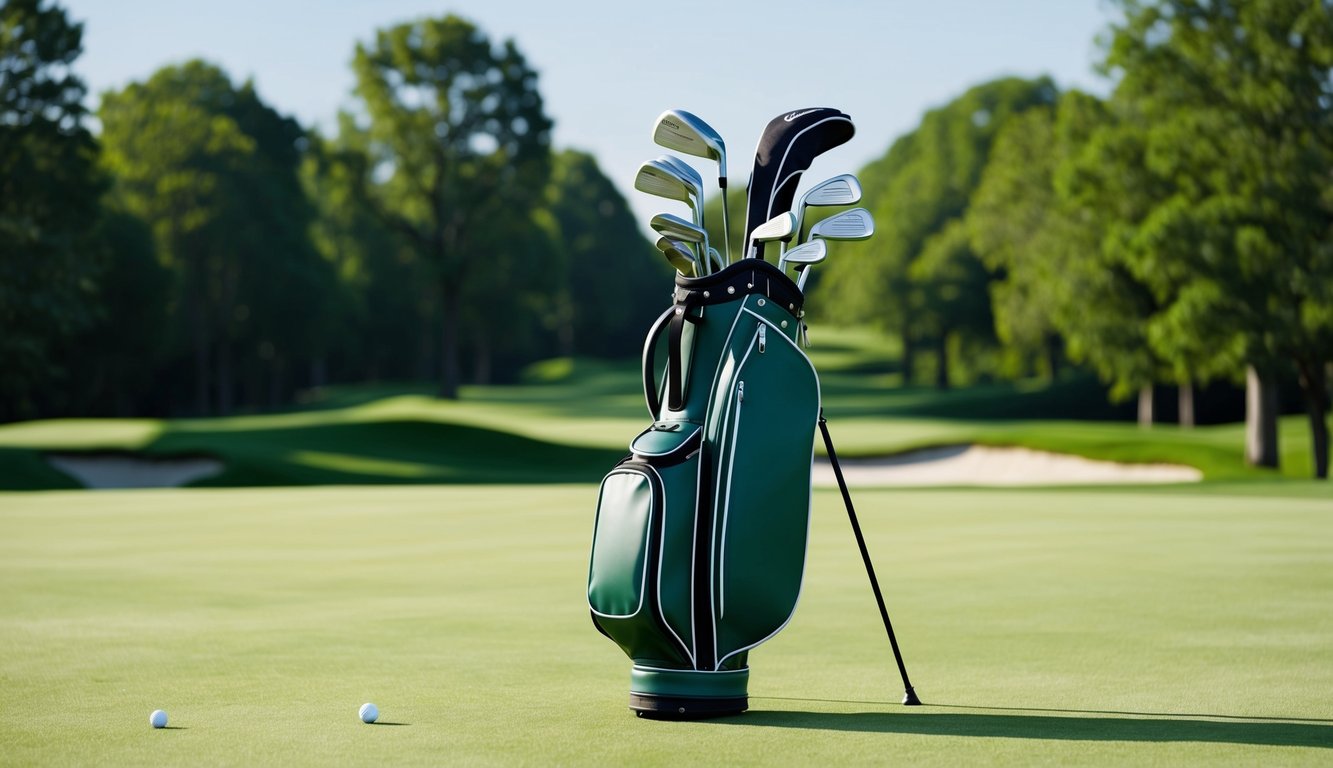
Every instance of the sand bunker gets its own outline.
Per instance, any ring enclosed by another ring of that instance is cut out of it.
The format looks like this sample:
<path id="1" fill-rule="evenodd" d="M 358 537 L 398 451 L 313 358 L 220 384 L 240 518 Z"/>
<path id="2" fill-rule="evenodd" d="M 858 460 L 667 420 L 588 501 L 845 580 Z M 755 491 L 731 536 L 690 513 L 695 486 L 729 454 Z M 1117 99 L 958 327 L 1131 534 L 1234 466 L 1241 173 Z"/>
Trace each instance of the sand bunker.
<path id="1" fill-rule="evenodd" d="M 154 458 L 120 455 L 52 454 L 46 457 L 52 466 L 70 476 L 90 489 L 176 487 L 220 473 L 224 467 L 220 461 L 206 458 Z"/>
<path id="2" fill-rule="evenodd" d="M 990 486 L 1183 483 L 1200 481 L 1203 473 L 1192 467 L 1161 464 L 1124 464 L 1020 448 L 961 445 L 923 450 L 879 459 L 844 459 L 841 464 L 849 486 Z M 53 454 L 46 457 L 53 466 L 86 486 L 93 489 L 178 487 L 222 472 L 223 463 L 209 458 L 153 458 L 124 455 Z M 828 461 L 818 457 L 814 467 L 814 485 L 822 487 L 836 487 L 836 480 Z"/>
<path id="3" fill-rule="evenodd" d="M 879 459 L 842 459 L 841 464 L 848 486 L 989 486 L 1182 483 L 1202 481 L 1202 472 L 1192 467 L 1162 464 L 1125 464 L 1020 448 L 959 445 L 918 451 Z M 828 460 L 817 458 L 814 468 L 814 484 L 821 487 L 836 486 L 836 479 Z"/>

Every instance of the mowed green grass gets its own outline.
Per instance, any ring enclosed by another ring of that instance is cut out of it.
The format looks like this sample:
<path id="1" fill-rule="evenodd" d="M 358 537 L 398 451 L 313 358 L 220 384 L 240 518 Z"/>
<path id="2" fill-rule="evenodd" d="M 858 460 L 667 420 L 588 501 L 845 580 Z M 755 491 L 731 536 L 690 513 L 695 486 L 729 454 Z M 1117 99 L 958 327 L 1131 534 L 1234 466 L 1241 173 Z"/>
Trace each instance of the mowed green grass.
<path id="1" fill-rule="evenodd" d="M 857 491 L 856 500 L 914 683 L 927 706 L 908 708 L 840 501 L 835 493 L 817 492 L 805 589 L 794 622 L 751 656 L 751 712 L 723 720 L 673 724 L 636 719 L 627 708 L 629 662 L 588 620 L 584 591 L 595 485 L 236 489 L 0 494 L 1 762 L 10 764 L 185 765 L 1185 765 L 1328 765 L 1333 755 L 1333 509 L 1327 498 L 1280 495 L 1282 486 L 1245 485 L 1241 496 L 1209 483 L 1195 491 Z M 380 705 L 382 725 L 363 726 L 355 713 L 365 700 Z M 155 732 L 146 721 L 155 707 L 169 711 L 172 728 Z"/>

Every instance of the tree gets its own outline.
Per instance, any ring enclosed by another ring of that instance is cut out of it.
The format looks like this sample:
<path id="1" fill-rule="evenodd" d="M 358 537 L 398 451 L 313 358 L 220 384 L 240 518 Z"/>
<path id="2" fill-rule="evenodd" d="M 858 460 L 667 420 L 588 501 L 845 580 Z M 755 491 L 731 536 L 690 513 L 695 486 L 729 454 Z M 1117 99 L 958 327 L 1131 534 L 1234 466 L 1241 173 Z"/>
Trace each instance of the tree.
<path id="1" fill-rule="evenodd" d="M 1090 143 L 1089 137 L 1112 118 L 1097 98 L 1074 90 L 1063 94 L 1055 108 L 1034 108 L 1014 118 L 1000 131 L 966 218 L 974 247 L 999 278 L 991 286 L 999 337 L 1025 357 L 1045 356 L 1048 371 L 1055 372 L 1062 349 L 1075 363 L 1089 363 L 1110 386 L 1111 399 L 1126 398 L 1137 390 L 1140 395 L 1140 423 L 1150 425 L 1153 383 L 1170 377 L 1168 366 L 1148 347 L 1145 325 L 1155 307 L 1150 292 L 1120 264 L 1103 254 L 1100 243 L 1106 229 L 1101 210 L 1122 200 L 1087 200 L 1086 170 L 1099 171 L 1116 148 Z"/>
<path id="2" fill-rule="evenodd" d="M 1201 380 L 1223 375 L 1238 378 L 1245 365 L 1255 369 L 1262 387 L 1273 386 L 1279 364 L 1298 373 L 1311 428 L 1316 477 L 1328 477 L 1327 368 L 1333 349 L 1333 184 L 1333 5 L 1325 0 L 1164 0 L 1154 3 L 1120 0 L 1125 19 L 1113 27 L 1106 43 L 1105 71 L 1119 79 L 1110 103 L 1118 118 L 1095 139 L 1109 146 L 1137 146 L 1141 152 L 1105 154 L 1101 200 L 1116 202 L 1104 244 L 1109 253 L 1149 289 L 1160 308 L 1146 324 L 1147 341 L 1158 354 Z"/>
<path id="3" fill-rule="evenodd" d="M 63 9 L 37 0 L 9 0 L 0 6 L 0 361 L 0 421 L 37 415 L 37 397 L 67 372 L 54 353 L 63 342 L 92 325 L 100 315 L 93 287 L 104 265 L 104 254 L 94 236 L 99 216 L 98 200 L 105 185 L 96 170 L 97 145 L 83 123 L 85 86 L 71 68 L 81 51 L 82 25 L 71 21 Z"/>
<path id="4" fill-rule="evenodd" d="M 370 159 L 356 142 L 361 135 L 344 115 L 344 129 L 333 141 L 313 134 L 302 166 L 301 179 L 316 215 L 310 232 L 314 246 L 336 276 L 334 311 L 329 319 L 331 334 L 341 341 L 327 350 L 326 358 L 316 358 L 317 371 L 311 383 L 412 378 L 414 374 L 418 306 L 411 299 L 419 288 L 411 252 L 401 238 L 365 205 L 369 186 Z"/>
<path id="5" fill-rule="evenodd" d="M 933 341 L 937 349 L 948 348 L 948 335 L 958 328 L 979 329 L 976 324 L 990 309 L 978 310 L 971 303 L 989 301 L 985 291 L 976 291 L 983 268 L 952 226 L 964 217 L 997 132 L 1014 115 L 1030 108 L 1053 103 L 1058 93 L 1049 79 L 1026 80 L 1009 77 L 974 87 L 945 106 L 927 112 L 918 128 L 895 141 L 884 157 L 861 170 L 866 205 L 875 215 L 878 230 L 861 259 L 830 260 L 816 292 L 825 297 L 823 304 L 833 308 L 834 319 L 859 320 L 874 316 L 885 327 L 896 328 L 903 339 L 905 384 L 913 377 L 915 346 L 922 341 Z M 937 235 L 932 254 L 914 267 Z"/>
<path id="6" fill-rule="evenodd" d="M 164 346 L 189 346 L 194 362 L 194 411 L 202 413 L 231 411 L 242 383 L 250 403 L 276 402 L 295 362 L 320 355 L 327 340 L 327 296 L 331 288 L 330 270 L 310 245 L 308 232 L 313 213 L 297 178 L 305 132 L 261 102 L 250 83 L 235 88 L 222 70 L 197 60 L 159 70 L 148 80 L 105 95 L 100 109 L 106 165 L 116 180 L 112 191 L 117 204 L 151 225 L 159 256 L 175 277 L 173 311 L 186 319 L 189 341 L 163 340 Z"/>
<path id="7" fill-rule="evenodd" d="M 561 290 L 553 299 L 550 316 L 564 355 L 578 354 L 605 357 L 632 356 L 640 350 L 644 335 L 652 321 L 669 303 L 666 289 L 674 273 L 653 245 L 646 242 L 625 200 L 589 154 L 568 149 L 556 156 L 547 205 L 557 225 L 557 243 L 565 266 Z"/>
<path id="8" fill-rule="evenodd" d="M 441 19 L 427 19 L 379 31 L 370 46 L 358 44 L 354 58 L 356 90 L 364 105 L 368 146 L 377 184 L 372 198 L 381 217 L 405 237 L 428 272 L 426 278 L 440 312 L 440 396 L 456 399 L 460 375 L 459 352 L 467 285 L 475 272 L 495 269 L 495 263 L 477 249 L 479 241 L 504 242 L 486 233 L 529 219 L 527 214 L 540 202 L 549 172 L 551 123 L 544 112 L 534 73 L 511 40 L 496 48 L 473 24 L 451 15 Z M 493 314 L 488 318 L 503 332 L 507 318 Z"/>

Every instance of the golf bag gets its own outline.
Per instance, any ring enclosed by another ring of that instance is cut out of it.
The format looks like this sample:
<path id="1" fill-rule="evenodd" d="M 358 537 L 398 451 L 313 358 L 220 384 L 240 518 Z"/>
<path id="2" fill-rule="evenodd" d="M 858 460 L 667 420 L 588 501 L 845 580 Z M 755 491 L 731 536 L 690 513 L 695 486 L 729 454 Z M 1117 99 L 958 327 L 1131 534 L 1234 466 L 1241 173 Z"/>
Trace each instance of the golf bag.
<path id="1" fill-rule="evenodd" d="M 759 259 L 743 259 L 720 271 L 697 278 L 677 275 L 673 304 L 650 329 L 643 353 L 644 394 L 654 422 L 630 443 L 630 452 L 602 481 L 598 498 L 588 583 L 588 599 L 594 624 L 632 659 L 630 707 L 643 716 L 696 717 L 740 712 L 748 708 L 748 652 L 780 631 L 792 617 L 801 589 L 810 515 L 814 432 L 820 417 L 820 388 L 815 370 L 796 342 L 801 334 L 803 296 L 792 281 L 772 264 Z M 656 364 L 662 344 L 666 352 L 664 372 Z"/>

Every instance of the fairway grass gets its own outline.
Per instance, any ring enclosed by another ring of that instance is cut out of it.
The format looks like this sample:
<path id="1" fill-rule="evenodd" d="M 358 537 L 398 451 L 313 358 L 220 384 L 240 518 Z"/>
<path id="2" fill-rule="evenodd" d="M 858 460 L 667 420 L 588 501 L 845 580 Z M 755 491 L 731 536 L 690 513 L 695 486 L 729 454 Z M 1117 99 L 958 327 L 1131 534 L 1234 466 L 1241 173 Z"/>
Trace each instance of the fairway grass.
<path id="1" fill-rule="evenodd" d="M 927 706 L 908 708 L 837 493 L 817 492 L 806 585 L 792 625 L 751 654 L 751 712 L 723 720 L 675 723 L 638 720 L 627 710 L 629 661 L 590 625 L 584 594 L 595 485 L 496 485 L 0 493 L 0 673 L 6 702 L 0 713 L 0 763 L 119 765 L 1164 765 L 1328 765 L 1333 758 L 1333 510 L 1328 498 L 1199 490 L 858 490 L 856 502 L 914 684 Z M 381 725 L 362 725 L 356 709 L 367 700 L 380 705 Z M 172 727 L 155 732 L 146 719 L 156 707 L 168 711 Z"/>

